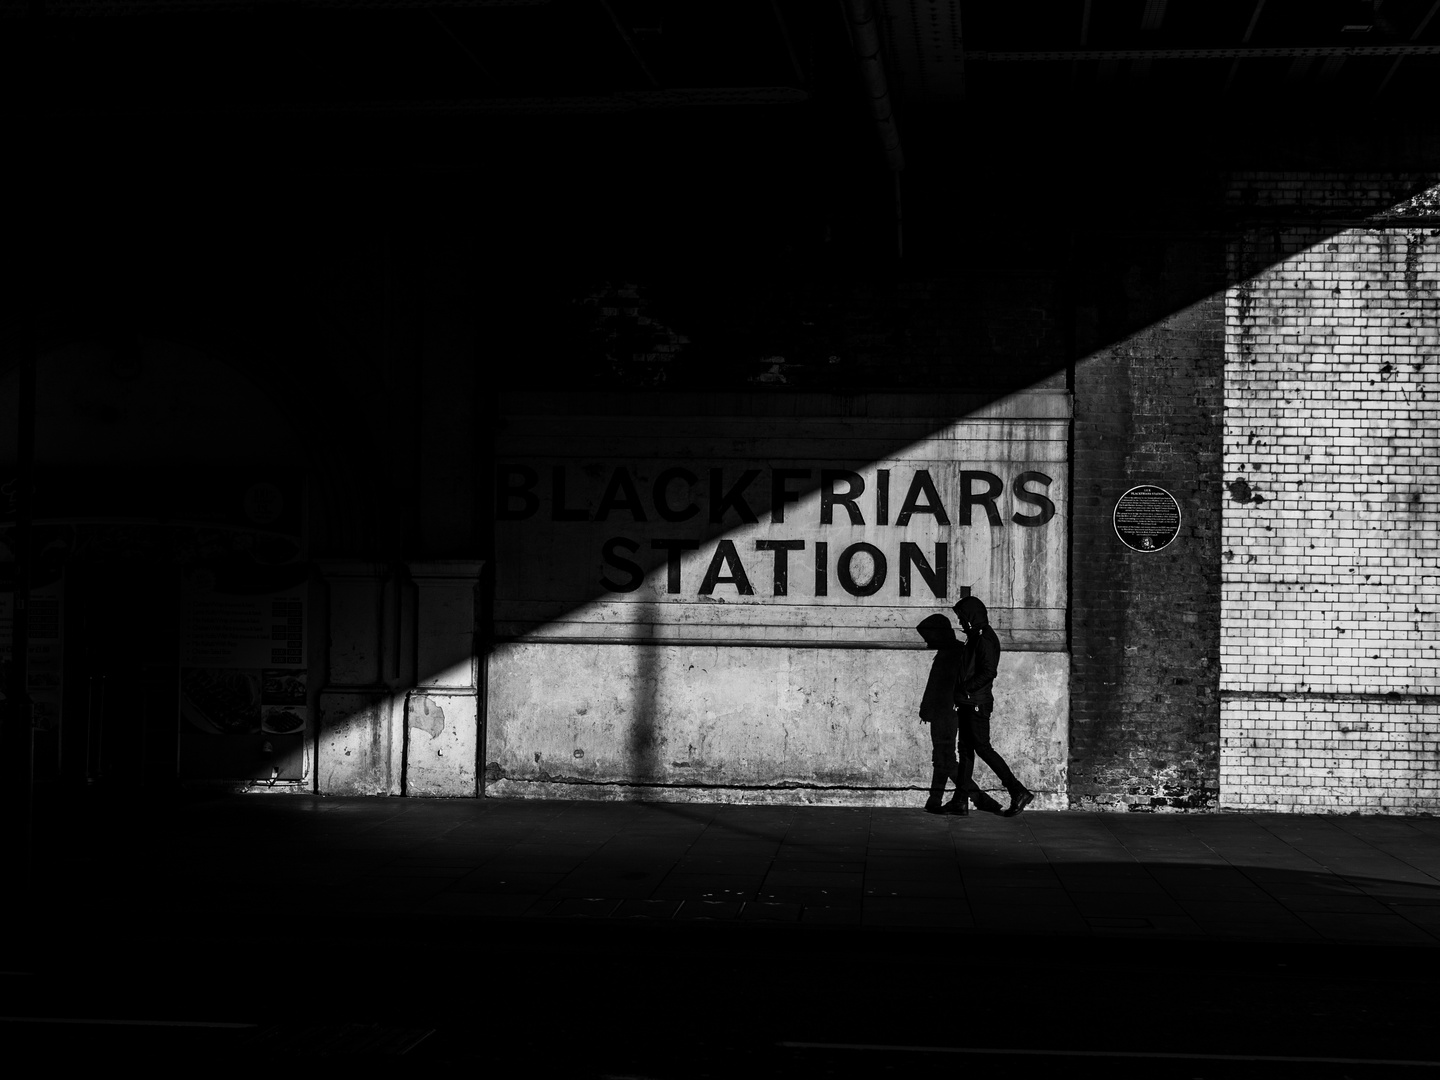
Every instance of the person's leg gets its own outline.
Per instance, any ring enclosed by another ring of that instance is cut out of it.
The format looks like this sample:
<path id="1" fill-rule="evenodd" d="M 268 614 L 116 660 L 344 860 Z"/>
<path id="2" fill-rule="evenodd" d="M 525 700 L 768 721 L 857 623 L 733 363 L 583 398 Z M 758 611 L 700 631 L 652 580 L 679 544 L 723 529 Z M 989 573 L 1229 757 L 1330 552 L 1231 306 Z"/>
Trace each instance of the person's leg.
<path id="1" fill-rule="evenodd" d="M 1004 807 L 988 793 L 972 780 L 969 786 L 968 792 L 970 800 L 977 809 L 983 812 L 999 814 L 1003 812 Z"/>
<path id="2" fill-rule="evenodd" d="M 926 812 L 939 814 L 945 812 L 942 803 L 946 782 L 954 775 L 956 768 L 956 740 L 957 722 L 953 715 L 948 719 L 932 721 L 930 725 L 932 741 L 932 776 L 929 796 L 924 808 Z"/>
<path id="3" fill-rule="evenodd" d="M 1010 795 L 1011 805 L 1004 813 L 1008 816 L 1018 815 L 1035 797 L 1015 776 L 1004 759 L 990 744 L 990 713 L 988 709 L 970 715 L 967 725 L 970 745 L 976 755 L 990 767 Z"/>
<path id="4" fill-rule="evenodd" d="M 974 756 L 960 736 L 960 725 L 957 717 L 957 746 L 956 763 L 951 772 L 951 778 L 955 786 L 954 796 L 943 808 L 944 813 L 959 816 L 968 815 L 968 803 L 967 794 L 976 787 L 973 780 L 973 772 Z"/>
<path id="5" fill-rule="evenodd" d="M 963 791 L 976 808 L 983 812 L 1000 813 L 1003 809 L 1000 804 L 981 788 L 973 779 L 975 752 L 972 742 L 971 724 L 967 721 L 958 724 L 958 741 L 957 798 L 959 792 Z"/>

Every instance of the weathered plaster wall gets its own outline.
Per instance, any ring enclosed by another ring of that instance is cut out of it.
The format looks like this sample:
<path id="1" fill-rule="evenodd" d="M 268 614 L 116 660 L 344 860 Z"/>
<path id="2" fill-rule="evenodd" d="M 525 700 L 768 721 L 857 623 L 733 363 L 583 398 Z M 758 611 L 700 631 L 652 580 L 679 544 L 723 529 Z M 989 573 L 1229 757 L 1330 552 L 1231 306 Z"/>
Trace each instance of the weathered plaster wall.
<path id="1" fill-rule="evenodd" d="M 846 649 L 521 643 L 503 646 L 490 657 L 486 793 L 495 796 L 786 802 L 849 805 L 916 805 L 928 785 L 931 750 L 928 729 L 918 718 L 918 704 L 933 654 L 923 649 Z M 1020 778 L 1039 793 L 1037 807 L 1064 808 L 1067 747 L 1067 660 L 1063 653 L 1009 652 L 1002 659 L 992 740 Z M 1005 795 L 984 764 L 977 765 L 977 781 Z"/>
<path id="2" fill-rule="evenodd" d="M 986 602 L 1007 652 L 995 736 L 1017 773 L 1054 805 L 1064 804 L 1068 668 L 1064 659 L 1069 395 L 1051 389 L 1001 398 L 945 395 L 667 395 L 580 398 L 567 416 L 557 395 L 536 412 L 533 395 L 515 395 L 498 431 L 494 629 L 502 644 L 488 670 L 486 790 L 491 795 L 654 793 L 659 797 L 908 803 L 929 780 L 931 747 L 916 713 L 930 658 L 914 628 L 928 614 L 947 611 L 968 589 Z"/>
<path id="3" fill-rule="evenodd" d="M 476 796 L 478 789 L 482 705 L 476 599 L 482 563 L 471 560 L 412 561 L 405 568 L 347 560 L 330 560 L 322 564 L 329 610 L 329 645 L 325 684 L 319 695 L 316 790 L 325 794 L 410 794 L 424 796 Z"/>

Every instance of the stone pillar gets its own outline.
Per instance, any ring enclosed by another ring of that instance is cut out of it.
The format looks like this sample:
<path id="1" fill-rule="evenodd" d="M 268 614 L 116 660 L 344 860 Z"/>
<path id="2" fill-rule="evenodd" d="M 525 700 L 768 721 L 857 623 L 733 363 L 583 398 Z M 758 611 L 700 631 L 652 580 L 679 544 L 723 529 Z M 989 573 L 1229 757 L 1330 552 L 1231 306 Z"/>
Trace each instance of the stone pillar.
<path id="1" fill-rule="evenodd" d="M 317 737 L 317 789 L 321 794 L 348 795 L 400 794 L 403 729 L 397 721 L 403 705 L 402 679 L 406 673 L 402 657 L 403 596 L 392 570 L 384 564 L 362 561 L 336 560 L 319 563 L 328 592 L 328 679 L 320 694 L 320 720 Z"/>
<path id="2" fill-rule="evenodd" d="M 405 701 L 405 791 L 407 795 L 477 797 L 482 718 L 477 649 L 477 591 L 483 562 L 474 560 L 434 560 L 408 564 L 416 595 L 416 677 Z"/>

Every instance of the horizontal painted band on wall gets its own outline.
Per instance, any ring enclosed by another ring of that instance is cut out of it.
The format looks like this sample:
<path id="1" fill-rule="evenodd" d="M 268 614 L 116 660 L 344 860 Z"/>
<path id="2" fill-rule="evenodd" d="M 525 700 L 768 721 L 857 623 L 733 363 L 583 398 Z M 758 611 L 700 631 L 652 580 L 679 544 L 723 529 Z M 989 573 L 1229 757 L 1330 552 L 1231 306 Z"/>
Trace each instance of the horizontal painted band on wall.
<path id="1" fill-rule="evenodd" d="M 928 431 L 961 418 L 971 421 L 1026 419 L 1069 419 L 1074 408 L 1070 391 L 1056 387 L 1025 390 L 999 396 L 960 392 L 899 392 L 713 391 L 702 393 L 667 391 L 582 392 L 522 391 L 499 394 L 496 414 L 504 419 L 563 416 L 569 424 L 584 425 L 589 419 L 622 416 L 649 421 L 656 418 L 707 421 L 715 417 L 768 424 L 773 432 L 775 419 L 798 423 L 816 420 L 826 423 L 857 422 L 872 428 L 882 424 L 915 425 Z"/>
<path id="2" fill-rule="evenodd" d="M 1221 701 L 1322 701 L 1336 703 L 1348 703 L 1435 704 L 1440 703 L 1440 694 L 1425 693 L 1331 691 L 1256 691 L 1225 689 L 1221 688 L 1220 695 Z"/>
<path id="3" fill-rule="evenodd" d="M 635 604 L 615 600 L 595 602 L 576 608 L 561 602 L 503 600 L 495 605 L 495 632 L 502 640 L 609 643 L 652 643 L 699 642 L 717 645 L 749 645 L 926 648 L 915 627 L 927 613 L 948 611 L 948 604 L 934 602 L 920 609 L 909 606 L 819 608 L 807 605 L 753 605 L 726 609 L 723 621 L 713 612 L 685 603 Z M 1066 648 L 1064 608 L 1000 608 L 988 608 L 998 636 L 1005 650 L 1053 652 Z"/>

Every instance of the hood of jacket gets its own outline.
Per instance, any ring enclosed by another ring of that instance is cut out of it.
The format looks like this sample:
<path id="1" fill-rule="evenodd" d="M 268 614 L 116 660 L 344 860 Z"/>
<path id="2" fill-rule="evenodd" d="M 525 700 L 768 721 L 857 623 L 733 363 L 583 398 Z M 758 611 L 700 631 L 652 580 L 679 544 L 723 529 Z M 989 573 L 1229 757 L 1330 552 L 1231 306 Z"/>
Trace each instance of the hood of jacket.
<path id="1" fill-rule="evenodd" d="M 926 617 L 917 627 L 917 631 L 930 647 L 940 647 L 944 645 L 958 643 L 952 624 L 947 616 L 937 613 Z"/>
<path id="2" fill-rule="evenodd" d="M 988 627 L 988 612 L 986 606 L 978 597 L 968 596 L 961 599 L 956 606 L 957 616 L 967 625 L 972 626 L 978 630 L 982 630 Z"/>

